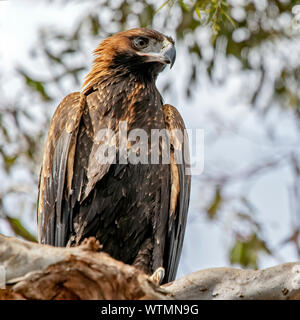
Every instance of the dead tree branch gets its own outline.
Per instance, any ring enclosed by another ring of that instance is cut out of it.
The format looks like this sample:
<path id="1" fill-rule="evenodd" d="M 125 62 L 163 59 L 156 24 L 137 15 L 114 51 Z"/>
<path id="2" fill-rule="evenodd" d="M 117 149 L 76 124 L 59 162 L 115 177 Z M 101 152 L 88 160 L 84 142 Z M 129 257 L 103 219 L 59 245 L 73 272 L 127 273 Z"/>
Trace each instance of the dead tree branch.
<path id="1" fill-rule="evenodd" d="M 166 285 L 159 287 L 152 283 L 147 276 L 135 268 L 114 259 L 105 253 L 101 252 L 101 247 L 95 239 L 91 238 L 84 242 L 81 246 L 72 248 L 56 248 L 0 235 L 0 265 L 4 265 L 6 272 L 6 288 L 0 290 L 0 299 L 210 299 L 300 299 L 300 263 L 288 263 L 258 271 L 229 268 L 215 268 L 198 271 Z"/>

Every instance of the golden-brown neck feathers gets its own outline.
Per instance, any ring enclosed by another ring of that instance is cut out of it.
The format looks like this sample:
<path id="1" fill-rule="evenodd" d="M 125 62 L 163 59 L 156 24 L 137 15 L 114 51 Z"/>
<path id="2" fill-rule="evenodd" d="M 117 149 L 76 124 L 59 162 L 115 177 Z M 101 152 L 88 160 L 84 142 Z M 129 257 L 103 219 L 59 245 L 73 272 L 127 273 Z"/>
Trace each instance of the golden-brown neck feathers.
<path id="1" fill-rule="evenodd" d="M 130 30 L 118 33 L 112 36 L 107 38 L 101 42 L 99 46 L 93 52 L 96 57 L 95 57 L 92 68 L 90 72 L 86 77 L 83 86 L 85 92 L 89 91 L 92 87 L 103 79 L 107 79 L 107 77 L 117 75 L 114 72 L 117 67 L 115 63 L 118 57 L 124 61 L 124 65 L 119 64 L 118 73 L 119 75 L 122 71 L 121 68 L 122 66 L 125 73 L 126 65 L 126 57 L 129 57 L 138 59 L 135 48 L 132 45 L 132 38 L 142 36 L 152 38 L 162 42 L 166 37 L 170 42 L 175 43 L 170 37 L 167 37 L 160 33 L 154 30 L 143 28 L 136 28 Z"/>

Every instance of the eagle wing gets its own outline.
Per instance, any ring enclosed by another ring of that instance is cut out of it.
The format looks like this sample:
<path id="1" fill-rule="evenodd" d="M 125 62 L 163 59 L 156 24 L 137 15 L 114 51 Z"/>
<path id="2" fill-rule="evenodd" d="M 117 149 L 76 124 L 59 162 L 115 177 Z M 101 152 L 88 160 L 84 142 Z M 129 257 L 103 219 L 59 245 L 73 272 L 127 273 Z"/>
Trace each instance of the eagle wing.
<path id="1" fill-rule="evenodd" d="M 176 275 L 183 244 L 184 234 L 186 225 L 189 202 L 191 176 L 188 171 L 190 163 L 188 141 L 183 120 L 176 108 L 167 104 L 162 107 L 167 130 L 170 134 L 170 142 L 171 146 L 170 157 L 171 180 L 168 228 L 166 237 L 164 261 L 164 265 L 167 277 L 168 278 L 163 280 L 167 282 L 174 280 Z"/>
<path id="2" fill-rule="evenodd" d="M 103 142 L 95 143 L 94 130 L 95 128 L 90 120 L 91 117 L 96 124 L 98 122 L 92 111 L 87 108 L 88 101 L 91 104 L 98 102 L 97 93 L 90 94 L 88 98 L 83 94 L 79 92 L 75 92 L 65 97 L 59 105 L 52 119 L 44 153 L 43 162 L 40 175 L 39 190 L 37 210 L 38 230 L 40 242 L 57 246 L 66 246 L 70 238 L 73 227 L 73 210 L 76 203 L 84 200 L 94 186 L 105 174 L 109 170 L 110 164 L 101 164 L 97 163 L 97 157 L 93 157 L 91 162 L 88 154 L 95 155 Z M 98 123 L 104 122 L 104 116 Z"/>
<path id="3" fill-rule="evenodd" d="M 81 118 L 85 102 L 85 98 L 80 92 L 75 92 L 65 97 L 59 105 L 52 119 L 49 132 L 46 143 L 40 177 L 37 210 L 38 230 L 40 242 L 50 244 L 62 246 L 66 237 L 67 226 L 69 223 L 69 216 L 65 214 L 62 215 L 62 200 L 64 196 L 64 188 L 66 183 L 70 187 L 70 180 L 73 173 L 74 153 L 76 143 L 76 139 Z"/>

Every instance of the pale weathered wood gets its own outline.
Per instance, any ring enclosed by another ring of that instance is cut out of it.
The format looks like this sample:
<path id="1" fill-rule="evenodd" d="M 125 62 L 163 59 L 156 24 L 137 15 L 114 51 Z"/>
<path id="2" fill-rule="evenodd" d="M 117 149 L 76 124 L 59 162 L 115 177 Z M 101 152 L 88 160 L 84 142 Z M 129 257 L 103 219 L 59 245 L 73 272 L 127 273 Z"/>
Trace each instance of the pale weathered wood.
<path id="1" fill-rule="evenodd" d="M 229 268 L 213 268 L 195 272 L 173 282 L 160 287 L 151 282 L 148 276 L 135 268 L 114 259 L 105 253 L 101 252 L 101 247 L 95 238 L 89 238 L 81 246 L 73 248 L 58 248 L 34 243 L 0 235 L 0 265 L 4 265 L 6 272 L 6 288 L 0 291 L 0 299 L 207 299 L 211 300 L 216 299 L 300 299 L 300 263 L 287 263 L 263 270 L 254 271 Z"/>

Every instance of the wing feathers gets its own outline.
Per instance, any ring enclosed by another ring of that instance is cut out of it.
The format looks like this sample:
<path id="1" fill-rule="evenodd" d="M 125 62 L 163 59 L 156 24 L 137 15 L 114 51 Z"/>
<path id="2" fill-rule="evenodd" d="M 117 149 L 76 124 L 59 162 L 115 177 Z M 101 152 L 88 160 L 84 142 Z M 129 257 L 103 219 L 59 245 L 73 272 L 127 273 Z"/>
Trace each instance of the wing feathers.
<path id="1" fill-rule="evenodd" d="M 38 203 L 38 216 L 39 236 L 40 242 L 52 244 L 58 246 L 64 246 L 68 227 L 69 216 L 62 212 L 63 199 L 66 182 L 69 188 L 73 177 L 73 172 L 74 152 L 70 145 L 76 137 L 85 102 L 85 98 L 81 93 L 77 92 L 66 96 L 58 107 L 53 117 L 46 143 L 40 179 Z M 66 192 L 71 193 L 70 188 Z"/>
<path id="2" fill-rule="evenodd" d="M 182 249 L 183 242 L 188 210 L 190 189 L 190 176 L 186 174 L 186 168 L 189 164 L 189 159 L 185 158 L 184 154 L 189 154 L 188 149 L 187 136 L 185 132 L 185 125 L 177 109 L 170 105 L 163 105 L 163 110 L 166 127 L 171 134 L 170 138 L 171 146 L 171 161 L 170 165 L 171 169 L 171 179 L 170 198 L 168 230 L 166 241 L 165 259 L 164 266 L 166 270 L 167 279 L 164 279 L 168 282 L 174 280 L 176 275 L 177 270 Z M 180 154 L 180 158 L 176 157 Z M 181 163 L 177 160 L 182 160 Z"/>

